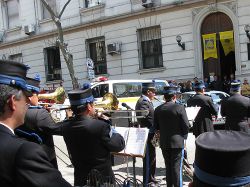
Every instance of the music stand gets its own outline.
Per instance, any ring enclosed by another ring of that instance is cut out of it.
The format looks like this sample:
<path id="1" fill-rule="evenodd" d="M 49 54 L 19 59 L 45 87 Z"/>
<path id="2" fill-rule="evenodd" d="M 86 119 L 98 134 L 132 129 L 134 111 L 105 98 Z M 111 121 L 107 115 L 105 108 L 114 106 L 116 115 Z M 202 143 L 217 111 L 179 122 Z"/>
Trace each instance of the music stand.
<path id="1" fill-rule="evenodd" d="M 145 153 L 145 147 L 147 142 L 148 134 L 149 130 L 147 128 L 123 127 L 116 127 L 117 132 L 121 134 L 124 138 L 125 142 L 126 145 L 124 150 L 118 153 L 114 153 L 114 154 L 119 155 L 132 157 L 133 165 L 133 177 L 131 181 L 133 181 L 135 187 L 137 183 L 136 174 L 135 164 L 136 162 L 136 157 L 140 157 L 143 158 Z"/>

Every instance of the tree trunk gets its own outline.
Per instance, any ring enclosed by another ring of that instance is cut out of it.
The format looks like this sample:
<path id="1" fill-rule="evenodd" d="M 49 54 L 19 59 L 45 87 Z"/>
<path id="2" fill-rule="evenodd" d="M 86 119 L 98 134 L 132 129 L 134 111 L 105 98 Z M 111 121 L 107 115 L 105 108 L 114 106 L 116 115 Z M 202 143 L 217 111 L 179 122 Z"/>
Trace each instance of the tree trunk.
<path id="1" fill-rule="evenodd" d="M 56 15 L 55 13 L 49 5 L 46 0 L 41 0 L 41 1 L 46 9 L 47 9 L 51 16 L 51 17 L 57 28 L 58 34 L 57 40 L 57 44 L 59 47 L 63 55 L 65 61 L 67 65 L 72 82 L 73 89 L 75 89 L 79 88 L 78 80 L 75 76 L 73 64 L 73 55 L 68 51 L 67 46 L 64 42 L 63 30 L 61 24 L 61 17 L 66 7 L 70 2 L 72 0 L 68 0 L 65 4 L 59 15 Z"/>

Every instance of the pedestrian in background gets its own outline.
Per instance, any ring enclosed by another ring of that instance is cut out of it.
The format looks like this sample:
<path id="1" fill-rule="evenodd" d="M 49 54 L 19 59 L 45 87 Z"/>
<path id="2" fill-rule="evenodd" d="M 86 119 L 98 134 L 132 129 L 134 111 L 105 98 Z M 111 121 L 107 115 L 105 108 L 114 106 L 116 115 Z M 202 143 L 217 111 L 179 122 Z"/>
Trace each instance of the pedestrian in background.
<path id="1" fill-rule="evenodd" d="M 241 86 L 241 93 L 243 96 L 250 97 L 250 86 L 248 82 L 248 79 L 246 78 L 244 78 L 244 81 L 242 85 Z"/>
<path id="2" fill-rule="evenodd" d="M 160 146 L 164 158 L 166 170 L 166 179 L 168 187 L 181 187 L 183 183 L 182 178 L 182 163 L 184 156 L 184 141 L 187 137 L 189 128 L 189 123 L 186 112 L 184 106 L 176 103 L 177 96 L 178 92 L 178 86 L 168 86 L 163 88 L 164 98 L 166 102 L 155 109 L 154 118 L 154 124 L 155 128 L 159 131 L 160 137 Z"/>
<path id="3" fill-rule="evenodd" d="M 194 91 L 193 90 L 193 85 L 191 81 L 189 79 L 185 84 L 185 88 L 184 92 Z"/>
<path id="4" fill-rule="evenodd" d="M 249 126 L 248 119 L 250 116 L 250 99 L 246 97 L 241 95 L 241 84 L 239 80 L 234 80 L 231 84 L 230 92 L 231 96 L 227 99 L 226 100 L 222 100 L 221 107 L 221 115 L 225 117 L 226 119 L 225 125 L 226 129 L 230 129 L 231 130 L 248 132 Z"/>
<path id="5" fill-rule="evenodd" d="M 213 81 L 210 83 L 209 88 L 210 86 L 210 90 L 218 90 L 218 91 L 222 90 L 221 83 L 221 82 L 216 74 L 215 76 L 214 74 Z"/>
<path id="6" fill-rule="evenodd" d="M 39 187 L 43 186 L 50 187 L 70 187 L 71 185 L 63 179 L 60 172 L 52 166 L 46 154 L 40 145 L 17 137 L 14 133 L 14 129 L 15 129 L 24 123 L 24 118 L 28 107 L 29 101 L 28 97 L 32 96 L 32 94 L 27 87 L 25 79 L 26 79 L 27 68 L 24 64 L 13 62 L 0 60 L 0 187 Z"/>
<path id="7" fill-rule="evenodd" d="M 194 85 L 194 89 L 196 93 L 194 96 L 187 100 L 187 107 L 196 107 L 196 106 L 200 107 L 200 109 L 193 123 L 193 134 L 194 134 L 196 138 L 201 134 L 205 132 L 211 131 L 215 131 L 214 130 L 212 119 L 212 115 L 218 116 L 217 115 L 217 109 L 213 103 L 211 98 L 209 96 L 205 96 L 204 94 L 205 90 L 205 87 L 203 83 L 201 82 L 199 82 Z"/>
<path id="8" fill-rule="evenodd" d="M 231 73 L 230 76 L 230 84 L 231 82 L 236 80 L 235 77 L 234 73 Z"/>
<path id="9" fill-rule="evenodd" d="M 206 91 L 209 91 L 210 83 L 208 77 L 204 77 L 204 84 Z"/>
<path id="10" fill-rule="evenodd" d="M 225 75 L 223 76 L 222 87 L 222 91 L 228 93 L 229 95 L 230 91 L 230 80 L 228 80 L 227 75 Z"/>
<path id="11" fill-rule="evenodd" d="M 195 141 L 196 147 L 194 165 L 194 175 L 192 184 L 188 185 L 191 187 L 227 187 L 231 186 L 240 187 L 249 187 L 250 185 L 250 135 L 243 132 L 231 131 L 217 131 L 213 132 L 209 132 L 201 134 Z"/>
<path id="12" fill-rule="evenodd" d="M 156 91 L 154 83 L 142 83 L 142 94 L 140 98 L 138 100 L 135 107 L 136 110 L 145 110 L 149 111 L 149 112 L 145 118 L 139 118 L 137 119 L 140 126 L 140 127 L 144 127 L 149 129 L 149 131 L 146 149 L 146 153 L 144 158 L 143 159 L 143 185 L 146 187 L 151 186 L 155 186 L 157 182 L 155 178 L 156 162 L 156 152 L 155 148 L 152 144 L 152 140 L 154 136 L 155 132 L 154 125 L 153 126 L 154 118 L 154 107 L 152 101 L 154 99 L 155 95 L 155 91 Z M 144 114 L 140 112 L 135 112 L 137 116 L 141 116 Z"/>

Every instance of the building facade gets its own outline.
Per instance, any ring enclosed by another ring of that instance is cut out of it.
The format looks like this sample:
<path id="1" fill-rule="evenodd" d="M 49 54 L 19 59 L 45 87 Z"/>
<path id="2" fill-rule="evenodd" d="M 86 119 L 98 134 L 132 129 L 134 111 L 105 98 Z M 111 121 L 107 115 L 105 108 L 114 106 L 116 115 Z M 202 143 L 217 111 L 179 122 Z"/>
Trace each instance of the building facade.
<path id="1" fill-rule="evenodd" d="M 95 76 L 103 75 L 113 79 L 161 79 L 183 81 L 197 77 L 201 79 L 215 75 L 220 78 L 226 75 L 234 74 L 237 79 L 250 78 L 250 37 L 248 33 L 250 22 L 250 0 L 244 0 L 116 0 L 72 0 L 67 6 L 62 16 L 61 21 L 64 31 L 64 41 L 67 48 L 73 56 L 75 74 L 80 84 L 87 81 L 89 77 L 88 58 L 92 59 Z M 0 0 L 0 58 L 20 61 L 32 67 L 28 73 L 31 77 L 36 73 L 40 74 L 42 78 L 41 85 L 50 87 L 64 80 L 63 84 L 66 89 L 71 89 L 72 85 L 67 66 L 57 44 L 57 29 L 48 12 L 43 6 L 40 0 Z M 46 0 L 51 8 L 58 14 L 68 0 Z"/>

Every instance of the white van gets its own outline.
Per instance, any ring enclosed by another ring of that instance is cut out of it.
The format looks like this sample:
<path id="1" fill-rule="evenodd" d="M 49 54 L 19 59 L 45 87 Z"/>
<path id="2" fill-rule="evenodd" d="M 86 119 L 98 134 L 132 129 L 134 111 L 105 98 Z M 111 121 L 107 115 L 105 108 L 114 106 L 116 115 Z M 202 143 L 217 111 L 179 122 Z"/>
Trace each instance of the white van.
<path id="1" fill-rule="evenodd" d="M 99 81 L 91 83 L 91 87 L 93 95 L 96 100 L 96 102 L 102 101 L 103 97 L 106 93 L 111 93 L 115 95 L 118 99 L 119 100 L 119 104 L 118 108 L 123 109 L 121 110 L 126 110 L 126 108 L 122 106 L 122 103 L 126 103 L 130 108 L 135 109 L 135 106 L 138 100 L 142 93 L 142 83 L 150 83 L 154 82 L 155 83 L 156 91 L 156 96 L 159 100 L 152 101 L 155 107 L 163 103 L 162 98 L 162 92 L 164 88 L 164 86 L 168 86 L 169 85 L 167 81 L 163 80 L 136 80 L 132 79 L 122 80 L 102 80 L 101 78 L 101 81 Z M 66 114 L 65 110 L 56 110 L 56 113 L 53 113 L 55 119 L 59 119 L 57 120 L 60 121 L 65 120 Z M 57 109 L 63 108 L 70 105 L 70 104 L 68 97 L 62 105 L 56 104 Z M 114 122 L 116 123 L 123 124 L 123 126 L 128 126 L 127 123 L 127 119 L 122 120 L 121 118 L 118 122 Z M 132 113 L 134 114 L 130 114 L 133 116 L 132 122 L 136 122 L 135 113 Z M 130 115 L 124 113 L 123 115 Z"/>
<path id="2" fill-rule="evenodd" d="M 168 85 L 167 81 L 163 80 L 141 80 L 128 79 L 124 80 L 108 80 L 97 82 L 91 83 L 91 87 L 93 95 L 97 102 L 102 100 L 103 96 L 107 93 L 111 93 L 115 95 L 118 98 L 119 102 L 119 108 L 123 109 L 127 109 L 123 107 L 122 108 L 122 103 L 126 103 L 127 105 L 133 109 L 135 109 L 135 106 L 137 101 L 141 95 L 142 93 L 142 83 L 150 83 L 154 82 L 155 83 L 156 91 L 156 98 L 161 95 L 163 95 L 162 93 L 164 86 Z"/>

